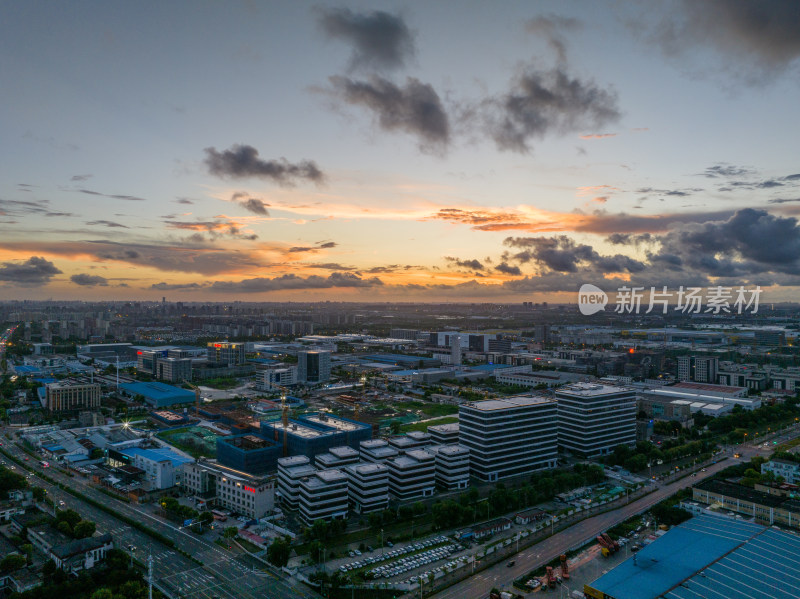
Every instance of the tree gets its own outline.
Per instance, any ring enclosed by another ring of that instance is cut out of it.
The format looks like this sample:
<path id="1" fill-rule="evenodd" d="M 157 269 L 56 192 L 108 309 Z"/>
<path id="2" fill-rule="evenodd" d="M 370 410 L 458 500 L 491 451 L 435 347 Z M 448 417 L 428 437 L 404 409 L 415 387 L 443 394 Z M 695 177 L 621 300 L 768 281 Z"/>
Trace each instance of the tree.
<path id="1" fill-rule="evenodd" d="M 76 539 L 80 539 L 87 538 L 92 536 L 96 530 L 96 526 L 94 522 L 83 520 L 76 525 L 73 530 L 73 535 Z"/>
<path id="2" fill-rule="evenodd" d="M 34 486 L 32 490 L 33 497 L 38 501 L 43 501 L 46 495 L 46 491 L 44 488 Z"/>
<path id="3" fill-rule="evenodd" d="M 69 509 L 67 510 L 59 510 L 56 515 L 56 522 L 60 522 L 62 521 L 67 522 L 73 529 L 81 520 L 81 516 L 75 510 Z"/>
<path id="4" fill-rule="evenodd" d="M 68 521 L 63 520 L 58 522 L 56 528 L 64 534 L 69 536 L 73 536 L 73 530 Z"/>
<path id="5" fill-rule="evenodd" d="M 238 528 L 236 527 L 226 527 L 223 532 L 223 537 L 226 538 L 230 539 L 236 537 L 238 533 Z"/>
<path id="6" fill-rule="evenodd" d="M 390 424 L 390 429 L 391 433 L 395 435 L 400 434 L 401 430 L 401 424 L 399 420 L 393 420 Z"/>
<path id="7" fill-rule="evenodd" d="M 316 540 L 309 543 L 309 554 L 311 558 L 314 562 L 319 562 L 321 559 L 324 546 L 320 541 Z"/>
<path id="8" fill-rule="evenodd" d="M 210 511 L 205 511 L 200 514 L 198 518 L 201 524 L 208 525 L 210 525 L 213 521 L 213 515 Z"/>
<path id="9" fill-rule="evenodd" d="M 113 599 L 114 595 L 110 589 L 106 588 L 100 588 L 91 595 L 91 599 Z"/>
<path id="10" fill-rule="evenodd" d="M 6 556 L 0 563 L 0 572 L 12 572 L 24 567 L 27 563 L 26 557 L 17 553 Z"/>
<path id="11" fill-rule="evenodd" d="M 274 540 L 267 549 L 267 558 L 269 562 L 276 566 L 281 567 L 285 566 L 288 562 L 289 557 L 291 553 L 291 546 L 284 538 L 280 537 Z"/>

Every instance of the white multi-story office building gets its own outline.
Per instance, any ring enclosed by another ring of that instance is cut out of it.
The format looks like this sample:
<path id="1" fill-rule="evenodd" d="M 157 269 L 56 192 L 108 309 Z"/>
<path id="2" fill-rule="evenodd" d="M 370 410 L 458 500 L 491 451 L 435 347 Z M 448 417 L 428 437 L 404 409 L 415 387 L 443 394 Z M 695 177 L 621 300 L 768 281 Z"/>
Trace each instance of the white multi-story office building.
<path id="1" fill-rule="evenodd" d="M 299 517 L 306 523 L 310 525 L 315 521 L 320 519 L 324 520 L 343 519 L 347 517 L 348 507 L 348 476 L 340 470 L 332 469 L 330 470 L 318 471 L 300 481 L 299 494 Z"/>
<path id="2" fill-rule="evenodd" d="M 634 445 L 636 441 L 636 395 L 634 389 L 589 383 L 578 383 L 558 389 L 555 394 L 558 404 L 558 444 L 562 449 L 584 457 L 595 457 L 610 454 L 617 445 Z"/>
<path id="3" fill-rule="evenodd" d="M 269 368 L 258 373 L 256 379 L 256 385 L 259 390 L 270 391 L 276 390 L 285 387 L 296 385 L 298 381 L 297 376 L 297 366 L 285 366 L 287 367 Z"/>
<path id="4" fill-rule="evenodd" d="M 695 381 L 695 382 L 716 384 L 719 365 L 719 361 L 717 357 L 702 356 L 681 356 L 677 358 L 678 370 L 678 381 Z"/>
<path id="5" fill-rule="evenodd" d="M 770 472 L 777 476 L 783 477 L 784 482 L 795 485 L 800 483 L 800 463 L 782 459 L 774 459 L 762 464 L 761 469 L 762 473 Z"/>
<path id="6" fill-rule="evenodd" d="M 358 513 L 366 513 L 384 509 L 388 506 L 389 496 L 389 472 L 387 466 L 381 463 L 361 463 L 345 466 L 344 471 L 348 477 L 348 495 L 354 511 Z"/>
<path id="7" fill-rule="evenodd" d="M 392 495 L 402 502 L 421 497 L 428 497 L 433 495 L 435 490 L 435 459 L 433 454 L 424 450 L 418 449 L 408 451 L 403 455 L 387 460 L 386 465 L 389 471 L 389 490 Z"/>
<path id="8" fill-rule="evenodd" d="M 297 509 L 299 502 L 299 495 L 300 481 L 303 479 L 313 475 L 317 470 L 312 466 L 309 458 L 302 455 L 278 458 L 277 479 L 278 493 L 281 504 L 290 509 Z"/>
<path id="9" fill-rule="evenodd" d="M 328 452 L 320 454 L 315 457 L 315 464 L 317 468 L 321 470 L 335 468 L 341 469 L 345 466 L 359 462 L 359 451 L 348 446 L 332 447 Z"/>
<path id="10" fill-rule="evenodd" d="M 361 460 L 366 462 L 381 463 L 398 456 L 399 452 L 386 441 L 382 439 L 372 439 L 360 442 L 360 456 Z"/>
<path id="11" fill-rule="evenodd" d="M 459 427 L 458 423 L 452 423 L 448 424 L 434 425 L 428 427 L 427 430 L 432 444 L 441 445 L 457 444 L 459 441 Z"/>
<path id="12" fill-rule="evenodd" d="M 470 450 L 471 475 L 483 481 L 493 482 L 504 478 L 529 474 L 534 471 L 556 467 L 557 458 L 557 409 L 555 401 L 545 397 L 529 395 L 502 398 L 461 404 L 459 411 L 459 444 Z"/>
<path id="13" fill-rule="evenodd" d="M 470 473 L 470 453 L 468 448 L 457 444 L 451 445 L 435 445 L 426 450 L 435 455 L 435 477 L 437 485 L 441 488 L 448 490 L 466 489 L 469 485 Z"/>
<path id="14" fill-rule="evenodd" d="M 186 491 L 211 504 L 254 519 L 263 518 L 275 509 L 275 481 L 271 478 L 247 474 L 206 460 L 201 461 L 183 464 L 182 485 Z"/>

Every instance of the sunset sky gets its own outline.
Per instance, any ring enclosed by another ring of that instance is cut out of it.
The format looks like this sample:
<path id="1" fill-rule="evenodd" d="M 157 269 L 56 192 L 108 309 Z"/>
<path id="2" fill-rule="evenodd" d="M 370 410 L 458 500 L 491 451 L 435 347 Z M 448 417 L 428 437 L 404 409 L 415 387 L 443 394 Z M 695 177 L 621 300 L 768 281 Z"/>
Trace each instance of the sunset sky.
<path id="1" fill-rule="evenodd" d="M 582 282 L 613 290 L 625 283 L 644 286 L 763 285 L 766 301 L 797 300 L 800 273 L 800 3 L 793 1 L 617 2 L 203 2 L 40 2 L 28 0 L 0 6 L 0 299 L 161 299 L 173 301 L 369 300 L 382 301 L 571 301 Z"/>

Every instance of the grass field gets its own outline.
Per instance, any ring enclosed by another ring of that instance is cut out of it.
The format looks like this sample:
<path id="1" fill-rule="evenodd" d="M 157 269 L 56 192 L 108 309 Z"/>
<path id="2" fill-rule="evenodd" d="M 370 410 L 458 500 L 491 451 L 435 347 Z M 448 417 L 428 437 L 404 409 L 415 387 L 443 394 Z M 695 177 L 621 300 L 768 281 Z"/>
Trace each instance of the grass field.
<path id="1" fill-rule="evenodd" d="M 426 432 L 428 426 L 455 423 L 459 421 L 457 417 L 450 416 L 424 422 L 417 422 L 401 426 L 401 432 L 406 433 L 412 431 Z"/>
<path id="2" fill-rule="evenodd" d="M 458 413 L 458 406 L 447 404 L 431 403 L 420 401 L 410 401 L 397 404 L 398 408 L 414 411 L 422 411 L 427 417 L 439 417 L 446 416 Z"/>

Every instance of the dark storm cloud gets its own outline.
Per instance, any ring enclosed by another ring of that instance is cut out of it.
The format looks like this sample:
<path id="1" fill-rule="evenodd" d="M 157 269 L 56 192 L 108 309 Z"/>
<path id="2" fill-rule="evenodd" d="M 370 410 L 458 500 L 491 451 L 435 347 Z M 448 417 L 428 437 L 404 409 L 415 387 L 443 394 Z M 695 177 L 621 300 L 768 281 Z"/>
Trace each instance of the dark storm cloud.
<path id="1" fill-rule="evenodd" d="M 565 133 L 582 129 L 600 127 L 617 121 L 620 117 L 616 92 L 601 88 L 592 81 L 582 81 L 569 75 L 563 66 L 546 71 L 530 68 L 517 79 L 508 93 L 493 101 L 489 122 L 490 133 L 499 149 L 523 153 L 530 151 L 532 139 L 541 138 L 551 133 Z"/>
<path id="2" fill-rule="evenodd" d="M 578 244 L 570 238 L 564 235 L 551 237 L 517 238 L 509 237 L 504 240 L 504 245 L 515 248 L 522 249 L 520 253 L 510 257 L 521 262 L 532 262 L 549 271 L 572 273 L 587 266 L 597 270 L 609 272 L 625 272 L 632 273 L 639 272 L 645 269 L 646 265 L 639 261 L 623 255 L 602 256 L 591 246 L 584 244 Z"/>
<path id="3" fill-rule="evenodd" d="M 236 282 L 226 281 L 216 281 L 209 287 L 213 291 L 232 293 L 256 293 L 272 291 L 314 289 L 323 289 L 339 287 L 346 288 L 362 288 L 379 286 L 384 285 L 382 281 L 375 277 L 367 279 L 362 278 L 352 273 L 335 272 L 327 277 L 313 275 L 306 277 L 301 277 L 293 274 L 289 274 L 273 278 L 253 278 Z"/>
<path id="4" fill-rule="evenodd" d="M 243 192 L 237 192 L 232 195 L 231 200 L 232 201 L 239 204 L 247 210 L 255 214 L 269 216 L 267 208 L 269 205 L 262 200 L 257 198 L 250 197 L 250 194 Z"/>
<path id="5" fill-rule="evenodd" d="M 332 8 L 328 9 L 320 9 L 320 24 L 323 30 L 330 38 L 343 40 L 352 44 L 351 68 L 393 69 L 401 67 L 414 55 L 414 45 L 412 36 L 407 26 L 401 17 L 382 11 L 356 13 L 346 8 Z"/>
<path id="6" fill-rule="evenodd" d="M 510 265 L 505 262 L 502 262 L 496 266 L 495 270 L 502 273 L 510 275 L 514 275 L 518 276 L 522 274 L 521 269 L 517 266 Z"/>
<path id="7" fill-rule="evenodd" d="M 420 149 L 424 151 L 443 152 L 450 141 L 450 125 L 447 113 L 439 96 L 432 86 L 421 82 L 414 78 L 407 78 L 405 86 L 401 87 L 386 79 L 376 76 L 371 77 L 368 81 L 359 81 L 340 76 L 332 76 L 330 80 L 335 95 L 348 104 L 363 107 L 371 111 L 378 126 L 385 131 L 394 132 L 400 131 L 412 135 L 418 139 Z"/>
<path id="8" fill-rule="evenodd" d="M 113 221 L 105 220 L 98 220 L 86 222 L 87 225 L 102 225 L 111 228 L 129 228 L 128 226 Z"/>
<path id="9" fill-rule="evenodd" d="M 28 260 L 23 262 L 15 261 L 0 263 L 0 282 L 3 282 L 23 287 L 33 287 L 42 286 L 48 284 L 55 275 L 63 272 L 52 263 L 42 257 L 31 256 Z"/>
<path id="10" fill-rule="evenodd" d="M 563 36 L 563 32 L 577 29 L 581 27 L 581 22 L 576 19 L 554 15 L 537 17 L 528 21 L 525 26 L 527 31 L 535 35 L 543 37 L 554 51 L 560 63 L 566 62 L 566 49 L 567 45 Z"/>
<path id="11" fill-rule="evenodd" d="M 445 256 L 444 259 L 447 262 L 452 266 L 474 270 L 484 270 L 484 265 L 480 261 L 476 259 L 462 260 L 455 257 Z"/>
<path id="12" fill-rule="evenodd" d="M 108 281 L 105 277 L 83 273 L 70 276 L 70 280 L 74 283 L 81 286 L 108 286 Z"/>
<path id="13" fill-rule="evenodd" d="M 642 244 L 651 242 L 656 238 L 649 233 L 645 233 L 637 235 L 628 233 L 613 233 L 606 238 L 607 242 L 617 245 L 632 245 L 636 246 Z"/>
<path id="14" fill-rule="evenodd" d="M 310 181 L 318 184 L 324 182 L 324 175 L 315 162 L 306 160 L 296 163 L 290 163 L 285 158 L 266 160 L 260 159 L 258 149 L 248 145 L 238 144 L 221 152 L 212 147 L 205 148 L 206 157 L 205 161 L 210 174 L 224 178 L 235 178 L 258 177 L 271 180 L 281 185 L 292 185 L 299 181 Z"/>

